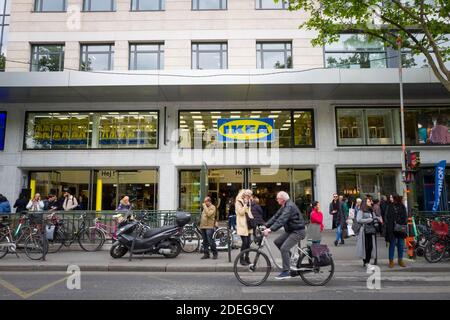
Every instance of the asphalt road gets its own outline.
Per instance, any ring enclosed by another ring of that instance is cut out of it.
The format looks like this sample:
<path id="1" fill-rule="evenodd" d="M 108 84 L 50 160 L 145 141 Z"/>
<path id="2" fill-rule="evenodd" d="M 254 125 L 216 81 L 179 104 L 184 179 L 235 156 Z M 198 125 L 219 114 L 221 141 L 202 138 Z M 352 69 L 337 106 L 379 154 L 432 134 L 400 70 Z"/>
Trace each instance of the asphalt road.
<path id="1" fill-rule="evenodd" d="M 274 279 L 275 273 L 271 275 L 267 282 L 258 287 L 245 287 L 238 282 L 232 273 L 157 273 L 121 272 L 82 272 L 80 278 L 81 289 L 68 290 L 67 285 L 68 274 L 60 272 L 1 272 L 0 277 L 0 300 L 42 299 L 46 300 L 57 299 L 67 300 L 118 299 L 138 300 L 167 299 L 171 300 L 184 299 L 221 300 L 228 299 L 232 300 L 243 299 L 257 300 L 262 299 L 266 300 L 279 299 L 285 300 L 342 299 L 346 300 L 365 299 L 395 299 L 450 299 L 450 275 L 446 273 L 423 273 L 403 272 L 399 273 L 391 272 L 381 276 L 381 290 L 368 290 L 366 283 L 368 276 L 362 269 L 361 272 L 337 272 L 333 280 L 326 287 L 309 287 L 298 278 L 280 281 Z M 77 283 L 71 280 L 72 286 Z"/>

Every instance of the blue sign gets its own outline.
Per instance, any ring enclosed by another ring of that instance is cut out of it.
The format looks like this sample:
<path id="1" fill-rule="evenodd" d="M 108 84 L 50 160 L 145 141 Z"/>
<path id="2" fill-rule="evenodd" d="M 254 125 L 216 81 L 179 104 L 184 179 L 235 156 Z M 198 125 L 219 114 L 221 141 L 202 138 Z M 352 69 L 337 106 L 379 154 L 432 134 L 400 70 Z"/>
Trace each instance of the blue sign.
<path id="1" fill-rule="evenodd" d="M 223 142 L 244 142 L 248 141 L 255 142 L 255 141 L 262 142 L 272 142 L 274 138 L 274 122 L 272 118 L 228 118 L 226 119 L 218 119 L 218 141 Z"/>
<path id="2" fill-rule="evenodd" d="M 433 206 L 432 211 L 434 212 L 438 211 L 439 206 L 442 192 L 444 186 L 445 180 L 445 176 L 446 160 L 441 160 L 436 167 L 435 186 L 435 197 Z"/>
<path id="3" fill-rule="evenodd" d="M 5 135 L 6 127 L 6 112 L 0 112 L 0 150 L 4 150 Z"/>

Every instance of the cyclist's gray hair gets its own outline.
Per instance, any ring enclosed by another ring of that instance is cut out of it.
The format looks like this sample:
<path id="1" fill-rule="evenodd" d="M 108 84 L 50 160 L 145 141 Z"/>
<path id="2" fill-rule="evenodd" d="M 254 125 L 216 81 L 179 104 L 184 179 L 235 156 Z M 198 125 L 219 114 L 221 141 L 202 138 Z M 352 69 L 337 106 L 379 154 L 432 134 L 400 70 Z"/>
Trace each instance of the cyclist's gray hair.
<path id="1" fill-rule="evenodd" d="M 277 197 L 279 197 L 286 201 L 290 199 L 290 198 L 289 194 L 284 191 L 280 191 L 277 195 Z"/>

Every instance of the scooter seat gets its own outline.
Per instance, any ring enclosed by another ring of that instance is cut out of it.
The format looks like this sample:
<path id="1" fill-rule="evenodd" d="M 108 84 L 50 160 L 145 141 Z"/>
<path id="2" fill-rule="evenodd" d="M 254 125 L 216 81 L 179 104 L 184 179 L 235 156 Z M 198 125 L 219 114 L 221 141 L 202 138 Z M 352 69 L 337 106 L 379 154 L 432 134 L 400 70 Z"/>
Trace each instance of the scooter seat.
<path id="1" fill-rule="evenodd" d="M 163 227 L 149 230 L 144 233 L 144 238 L 149 238 L 159 233 L 176 228 L 176 226 L 163 226 Z"/>

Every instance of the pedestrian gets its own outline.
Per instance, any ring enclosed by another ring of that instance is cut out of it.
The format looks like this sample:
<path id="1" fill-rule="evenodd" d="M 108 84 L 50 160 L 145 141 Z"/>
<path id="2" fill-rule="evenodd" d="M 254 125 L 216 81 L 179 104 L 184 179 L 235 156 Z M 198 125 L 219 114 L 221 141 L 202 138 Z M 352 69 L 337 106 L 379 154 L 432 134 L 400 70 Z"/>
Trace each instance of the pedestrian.
<path id="1" fill-rule="evenodd" d="M 29 201 L 29 200 L 25 193 L 21 192 L 23 193 L 20 193 L 19 197 L 15 202 L 13 207 L 16 208 L 16 213 L 20 213 L 25 211 L 28 209 L 26 208 Z"/>
<path id="2" fill-rule="evenodd" d="M 29 201 L 27 206 L 25 207 L 30 211 L 43 211 L 45 206 L 43 200 L 42 202 L 41 197 L 39 193 L 36 193 L 33 199 Z"/>
<path id="3" fill-rule="evenodd" d="M 213 255 L 213 259 L 218 259 L 218 254 L 215 242 L 213 238 L 214 229 L 216 221 L 216 207 L 212 204 L 212 200 L 210 197 L 206 197 L 202 206 L 203 208 L 201 216 L 200 225 L 200 229 L 202 234 L 203 242 L 204 254 L 201 259 L 206 259 L 210 258 L 209 249 L 211 249 Z"/>
<path id="4" fill-rule="evenodd" d="M 395 195 L 393 204 L 389 205 L 387 210 L 385 223 L 386 227 L 385 229 L 386 231 L 385 238 L 387 243 L 389 243 L 389 267 L 392 268 L 394 267 L 394 263 L 395 247 L 397 247 L 398 257 L 398 264 L 402 267 L 406 267 L 406 266 L 403 260 L 403 252 L 405 243 L 407 223 L 407 212 L 405 207 L 402 202 L 402 196 Z"/>
<path id="5" fill-rule="evenodd" d="M 277 230 L 283 226 L 285 231 L 284 233 L 274 240 L 274 244 L 277 246 L 281 253 L 282 259 L 282 271 L 276 278 L 277 280 L 281 280 L 290 278 L 290 267 L 291 263 L 290 258 L 291 252 L 291 248 L 299 244 L 300 241 L 305 238 L 305 225 L 303 215 L 295 204 L 286 192 L 281 191 L 277 194 L 276 199 L 280 207 L 280 208 L 272 218 L 267 223 L 268 228 L 264 230 L 264 235 L 266 236 L 272 232 Z"/>
<path id="6" fill-rule="evenodd" d="M 382 226 L 384 222 L 382 217 L 382 213 L 381 209 L 380 202 L 378 199 L 374 199 L 376 200 L 373 200 L 373 210 L 374 214 L 378 219 L 379 224 L 380 226 L 377 231 L 378 232 L 381 234 L 383 229 Z"/>
<path id="7" fill-rule="evenodd" d="M 332 227 L 332 229 L 336 229 L 336 239 L 334 243 L 336 247 L 338 245 L 340 240 L 340 244 L 344 244 L 344 241 L 342 235 L 343 226 L 345 225 L 345 215 L 344 210 L 342 204 L 339 200 L 339 197 L 337 193 L 333 194 L 333 199 L 329 206 L 329 214 L 333 216 Z"/>
<path id="8" fill-rule="evenodd" d="M 62 207 L 60 201 L 59 202 L 56 195 L 51 193 L 51 194 L 48 195 L 48 199 L 45 201 L 44 202 L 44 210 L 47 211 L 55 211 L 62 210 Z"/>
<path id="9" fill-rule="evenodd" d="M 237 234 L 241 237 L 242 243 L 241 248 L 241 252 L 245 250 L 250 248 L 250 237 L 253 232 L 252 228 L 247 224 L 247 218 L 252 219 L 254 218 L 252 214 L 251 203 L 252 191 L 247 189 L 242 189 L 236 197 L 235 206 L 236 214 L 236 218 Z M 248 253 L 245 257 L 241 254 L 240 264 L 245 266 L 250 264 Z"/>
<path id="10" fill-rule="evenodd" d="M 66 211 L 76 210 L 76 209 L 78 206 L 78 202 L 76 198 L 72 195 L 70 190 L 69 188 L 65 188 L 64 191 L 64 195 L 63 210 Z"/>
<path id="11" fill-rule="evenodd" d="M 9 202 L 6 197 L 1 194 L 0 195 L 0 213 L 11 213 L 11 207 Z"/>
<path id="12" fill-rule="evenodd" d="M 388 205 L 388 201 L 386 196 L 384 195 L 381 196 L 380 204 L 381 214 L 383 221 L 385 221 L 385 217 Z"/>
<path id="13" fill-rule="evenodd" d="M 370 264 L 371 258 L 376 259 L 376 251 L 372 249 L 376 248 L 375 237 L 376 233 L 376 229 L 374 225 L 374 220 L 375 220 L 373 212 L 372 201 L 368 198 L 366 198 L 366 202 L 362 206 L 361 210 L 359 210 L 356 219 L 357 223 L 361 225 L 357 238 L 357 242 L 356 246 L 357 252 L 357 256 L 363 260 L 363 266 L 369 268 L 367 269 L 371 269 L 374 267 Z"/>
<path id="14" fill-rule="evenodd" d="M 251 207 L 251 211 L 253 216 L 255 220 L 255 225 L 258 226 L 265 225 L 264 217 L 264 213 L 262 208 L 259 204 L 259 198 L 256 196 L 252 196 Z"/>
<path id="15" fill-rule="evenodd" d="M 341 244 L 344 244 L 344 239 L 347 239 L 348 237 L 347 222 L 349 214 L 348 198 L 345 196 L 341 196 L 343 195 L 339 196 L 339 200 L 341 204 L 344 217 L 343 218 L 343 223 L 341 223 L 342 233 L 342 239 Z"/>
<path id="16" fill-rule="evenodd" d="M 132 209 L 132 205 L 129 200 L 129 198 L 128 196 L 124 196 L 120 201 L 118 206 L 116 210 L 117 211 L 130 211 Z"/>
<path id="17" fill-rule="evenodd" d="M 312 241 L 313 244 L 320 244 L 322 236 L 321 233 L 322 233 L 324 228 L 323 221 L 323 213 L 322 213 L 320 208 L 320 204 L 318 201 L 314 201 L 312 204 L 313 209 L 312 210 L 310 218 L 311 218 L 310 223 L 308 229 L 308 233 L 309 237 Z"/>
<path id="18" fill-rule="evenodd" d="M 229 200 L 228 211 L 228 220 L 229 228 L 232 230 L 236 230 L 236 216 L 235 207 L 235 203 L 234 199 L 230 198 Z"/>

